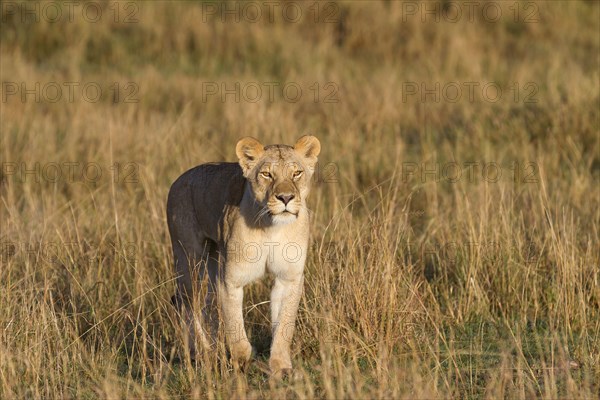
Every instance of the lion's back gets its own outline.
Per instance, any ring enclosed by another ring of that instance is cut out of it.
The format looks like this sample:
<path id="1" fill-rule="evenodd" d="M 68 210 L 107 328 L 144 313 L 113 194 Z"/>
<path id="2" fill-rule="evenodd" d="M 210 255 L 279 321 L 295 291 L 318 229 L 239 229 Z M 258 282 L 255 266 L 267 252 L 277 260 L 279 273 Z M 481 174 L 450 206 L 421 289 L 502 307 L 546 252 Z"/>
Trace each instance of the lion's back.
<path id="1" fill-rule="evenodd" d="M 212 231 L 216 229 L 219 221 L 224 213 L 227 206 L 238 206 L 243 195 L 245 179 L 238 163 L 219 162 L 221 163 L 208 163 L 197 166 L 183 173 L 172 185 L 169 191 L 167 203 L 167 216 L 178 215 L 184 218 L 195 218 L 205 231 Z"/>

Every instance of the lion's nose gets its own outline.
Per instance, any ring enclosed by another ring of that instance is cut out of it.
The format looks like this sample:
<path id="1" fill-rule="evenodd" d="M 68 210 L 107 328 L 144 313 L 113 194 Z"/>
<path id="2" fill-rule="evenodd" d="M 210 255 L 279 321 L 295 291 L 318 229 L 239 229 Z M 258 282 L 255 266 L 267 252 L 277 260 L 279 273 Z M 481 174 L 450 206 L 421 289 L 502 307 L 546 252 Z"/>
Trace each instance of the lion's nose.
<path id="1" fill-rule="evenodd" d="M 276 198 L 283 202 L 286 206 L 295 196 L 292 194 L 279 194 L 281 195 L 277 195 Z"/>

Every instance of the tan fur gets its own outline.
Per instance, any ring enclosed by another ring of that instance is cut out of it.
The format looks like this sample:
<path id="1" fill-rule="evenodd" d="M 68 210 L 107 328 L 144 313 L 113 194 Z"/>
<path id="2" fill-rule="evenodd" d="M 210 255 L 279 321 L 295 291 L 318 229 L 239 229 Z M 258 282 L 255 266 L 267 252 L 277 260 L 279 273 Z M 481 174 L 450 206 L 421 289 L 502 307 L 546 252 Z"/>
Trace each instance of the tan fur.
<path id="1" fill-rule="evenodd" d="M 271 294 L 271 312 L 273 335 L 269 364 L 273 375 L 279 376 L 291 370 L 290 346 L 303 285 L 303 273 L 309 242 L 309 215 L 306 204 L 311 179 L 320 149 L 320 142 L 314 136 L 303 136 L 292 146 L 280 145 L 264 146 L 254 138 L 241 138 L 235 149 L 240 163 L 217 163 L 201 165 L 184 173 L 171 187 L 167 205 L 167 218 L 173 246 L 176 271 L 178 275 L 178 297 L 183 303 L 189 333 L 190 351 L 195 354 L 197 332 L 204 347 L 211 348 L 215 341 L 219 320 L 216 316 L 216 304 L 220 305 L 227 343 L 234 363 L 245 362 L 251 358 L 252 347 L 245 333 L 242 309 L 244 286 L 261 277 L 268 271 L 274 275 L 275 281 Z M 209 287 L 203 311 L 204 325 L 195 321 L 193 303 L 195 284 L 208 272 Z"/>

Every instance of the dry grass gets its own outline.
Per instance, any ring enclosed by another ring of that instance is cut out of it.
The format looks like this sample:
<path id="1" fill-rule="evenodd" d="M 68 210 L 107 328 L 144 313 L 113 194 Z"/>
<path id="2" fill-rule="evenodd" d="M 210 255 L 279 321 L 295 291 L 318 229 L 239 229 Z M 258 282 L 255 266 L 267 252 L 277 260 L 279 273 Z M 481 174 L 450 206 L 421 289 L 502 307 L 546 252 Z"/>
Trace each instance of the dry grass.
<path id="1" fill-rule="evenodd" d="M 502 2 L 503 17 L 496 23 L 481 17 L 482 1 L 472 22 L 464 15 L 457 23 L 428 21 L 408 15 L 409 1 L 335 2 L 333 22 L 315 21 L 306 3 L 302 19 L 292 24 L 277 14 L 271 24 L 265 14 L 258 23 L 222 23 L 217 15 L 203 22 L 202 4 L 187 2 L 140 3 L 131 25 L 108 17 L 94 24 L 77 15 L 72 22 L 22 21 L 3 2 L 0 53 L 2 87 L 1 138 L 0 398 L 169 398 L 596 398 L 600 393 L 600 256 L 599 235 L 600 131 L 599 4 L 590 0 L 534 3 L 538 22 L 524 23 L 525 3 L 517 4 L 522 14 L 515 20 L 511 2 Z M 267 143 L 288 143 L 307 131 L 321 138 L 323 168 L 311 198 L 314 222 L 305 288 L 293 350 L 295 366 L 304 374 L 298 381 L 272 385 L 263 369 L 269 345 L 268 281 L 256 283 L 246 291 L 247 330 L 261 352 L 245 375 L 230 370 L 221 348 L 219 360 L 204 360 L 192 367 L 185 355 L 180 322 L 169 300 L 174 291 L 171 251 L 164 214 L 168 186 L 182 171 L 206 161 L 233 160 L 236 139 L 249 134 Z M 286 101 L 278 91 L 271 102 L 265 94 L 257 103 L 216 95 L 203 99 L 202 83 L 295 82 L 304 90 L 299 102 Z M 29 95 L 9 95 L 11 82 L 32 88 L 54 82 L 100 83 L 104 94 L 98 102 L 85 101 L 77 89 L 72 103 L 65 96 L 55 103 Z M 457 82 L 465 88 L 460 101 L 450 102 L 451 91 L 437 101 L 405 92 L 413 82 L 431 87 Z M 483 98 L 479 89 L 469 101 L 464 82 L 495 83 L 504 89 L 499 102 Z M 495 163 L 503 174 L 495 183 L 483 163 Z M 128 81 L 137 84 L 136 103 L 126 103 Z M 338 102 L 324 101 L 335 82 Z M 455 171 L 453 161 L 462 167 L 462 177 L 451 183 Z M 442 13 L 447 2 L 427 4 Z M 63 175 L 55 180 L 53 163 L 60 165 Z M 420 172 L 437 166 L 440 177 Z M 110 90 L 115 81 L 121 90 L 118 97 Z M 321 87 L 316 103 L 311 84 Z M 100 2 L 107 14 L 114 3 Z M 78 163 L 70 177 L 68 162 Z M 93 166 L 82 176 L 85 163 Z"/>

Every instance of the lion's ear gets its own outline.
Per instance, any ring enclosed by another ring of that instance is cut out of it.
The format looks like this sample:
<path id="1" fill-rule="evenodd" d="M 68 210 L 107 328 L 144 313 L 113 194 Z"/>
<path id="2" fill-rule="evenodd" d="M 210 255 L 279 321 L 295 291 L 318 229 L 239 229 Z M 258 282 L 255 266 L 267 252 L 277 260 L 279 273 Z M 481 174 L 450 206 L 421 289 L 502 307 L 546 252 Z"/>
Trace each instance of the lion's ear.
<path id="1" fill-rule="evenodd" d="M 314 165 L 317 161 L 317 158 L 320 152 L 321 148 L 320 142 L 316 137 L 309 135 L 305 135 L 298 139 L 294 146 L 295 151 L 300 155 L 308 160 L 310 164 Z"/>
<path id="2" fill-rule="evenodd" d="M 257 140 L 251 137 L 244 137 L 237 142 L 236 149 L 236 153 L 238 157 L 240 166 L 241 166 L 245 177 L 247 174 L 256 164 L 257 160 L 261 157 L 264 152 L 264 146 Z"/>

